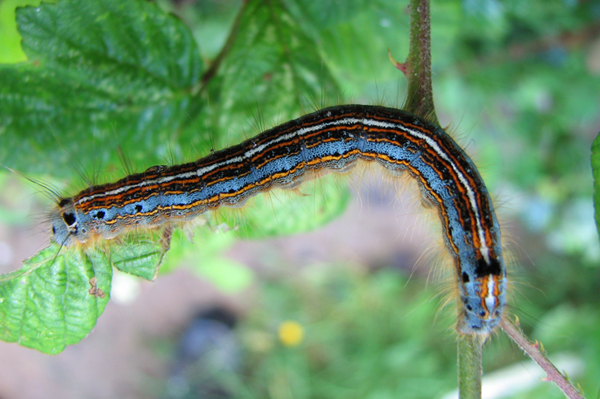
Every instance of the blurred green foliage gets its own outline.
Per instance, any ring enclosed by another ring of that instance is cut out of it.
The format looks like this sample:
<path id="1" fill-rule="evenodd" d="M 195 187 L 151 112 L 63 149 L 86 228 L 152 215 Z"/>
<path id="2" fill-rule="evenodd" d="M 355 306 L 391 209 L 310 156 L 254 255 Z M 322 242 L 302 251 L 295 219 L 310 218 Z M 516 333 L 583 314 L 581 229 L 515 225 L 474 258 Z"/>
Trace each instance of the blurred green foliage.
<path id="1" fill-rule="evenodd" d="M 240 339 L 244 344 L 247 368 L 240 374 L 246 376 L 239 384 L 245 388 L 234 391 L 232 397 L 247 398 L 286 397 L 286 392 L 293 392 L 297 398 L 431 398 L 452 390 L 456 384 L 456 362 L 453 335 L 448 333 L 452 326 L 452 318 L 440 317 L 432 324 L 431 316 L 438 308 L 434 290 L 426 288 L 422 281 L 407 284 L 406 277 L 392 270 L 383 269 L 369 276 L 352 268 L 334 266 L 326 269 L 318 268 L 305 270 L 299 278 L 263 282 L 259 306 L 250 314 L 239 331 Z M 304 328 L 304 340 L 296 347 L 285 347 L 274 335 L 276 327 L 286 319 L 297 320 Z"/>
<path id="2" fill-rule="evenodd" d="M 414 279 L 396 270 L 385 269 L 369 272 L 346 265 L 315 265 L 297 273 L 280 272 L 260 280 L 256 304 L 235 329 L 243 350 L 241 370 L 212 372 L 211 383 L 219 386 L 231 397 L 247 399 L 270 398 L 372 398 L 376 399 L 409 398 L 440 398 L 456 389 L 456 369 L 455 338 L 452 332 L 454 320 L 448 312 L 440 311 L 437 299 L 440 287 L 426 284 L 424 280 Z M 583 306 L 559 305 L 538 321 L 531 336 L 540 339 L 552 359 L 558 354 L 571 353 L 585 364 L 584 376 L 574 378 L 588 394 L 597 391 L 600 366 L 597 355 L 600 343 L 600 316 L 592 304 Z M 484 377 L 496 369 L 524 360 L 521 352 L 500 333 L 484 349 Z M 504 383 L 515 391 L 513 398 L 565 398 L 553 384 L 540 382 L 524 389 L 507 379 Z M 278 327 L 290 319 L 302 325 L 304 338 L 297 346 L 288 347 L 278 337 Z M 191 386 L 196 381 L 205 381 L 206 370 L 190 368 L 188 376 Z M 168 398 L 194 398 L 196 392 L 192 390 Z"/>
<path id="3" fill-rule="evenodd" d="M 0 162 L 21 171 L 54 179 L 77 179 L 76 170 L 120 169 L 116 148 L 121 148 L 137 171 L 169 159 L 189 160 L 244 139 L 264 128 L 319 107 L 344 102 L 381 103 L 400 107 L 404 97 L 405 79 L 387 62 L 387 48 L 401 61 L 408 50 L 408 14 L 396 0 L 280 0 L 263 7 L 252 1 L 228 56 L 202 96 L 196 96 L 199 77 L 223 46 L 240 3 L 235 1 L 162 2 L 158 5 L 181 16 L 196 41 L 187 40 L 184 57 L 168 45 L 155 51 L 173 50 L 172 56 L 156 60 L 136 46 L 123 47 L 132 58 L 114 60 L 111 47 L 101 40 L 91 41 L 103 64 L 72 48 L 62 53 L 30 41 L 24 47 L 30 61 L 16 66 L 0 65 Z M 501 213 L 519 220 L 514 246 L 519 267 L 510 272 L 516 282 L 511 302 L 530 335 L 543 341 L 548 352 L 573 351 L 587 363 L 584 376 L 577 379 L 588 393 L 598 391 L 600 312 L 597 307 L 599 246 L 593 215 L 590 146 L 599 128 L 600 78 L 600 3 L 564 1 L 434 0 L 432 6 L 432 45 L 436 107 L 442 124 L 449 124 L 475 158 L 491 191 L 500 194 Z M 319 282 L 282 289 L 268 283 L 263 293 L 268 309 L 245 320 L 241 335 L 251 330 L 270 331 L 282 320 L 295 317 L 307 328 L 306 351 L 274 346 L 270 351 L 249 353 L 247 370 L 246 397 L 265 397 L 266 380 L 298 388 L 296 392 L 307 397 L 334 397 L 347 388 L 363 389 L 373 377 L 372 398 L 398 397 L 402 367 L 423 378 L 435 375 L 435 381 L 422 381 L 410 397 L 433 397 L 428 388 L 450 389 L 455 379 L 447 336 L 423 327 L 435 316 L 435 306 L 424 305 L 402 321 L 398 306 L 434 295 L 413 281 L 403 290 L 403 277 L 382 272 L 375 275 L 314 277 Z M 0 4 L 1 62 L 22 62 L 17 33 L 8 24 L 15 1 Z M 520 355 L 507 349 L 505 341 L 497 340 L 487 347 L 486 371 L 512 362 Z M 201 252 L 219 263 L 219 253 L 235 239 L 207 239 Z M 370 312 L 364 303 L 351 298 L 365 291 L 377 301 L 380 313 Z M 337 190 L 341 199 L 313 228 L 340 213 L 348 196 Z M 555 388 L 542 387 L 521 397 L 562 397 Z M 21 20 L 23 31 L 40 41 L 33 19 Z M 117 38 L 132 37 L 131 25 L 116 22 Z M 303 226 L 267 229 L 265 235 L 288 233 Z M 358 363 L 360 385 L 345 379 Z M 346 286 L 340 300 L 326 284 Z M 313 215 L 319 200 L 312 199 L 304 215 Z M 260 205 L 247 219 L 261 221 Z M 71 28 L 85 36 L 73 14 Z M 414 343 L 416 349 L 404 352 L 406 342 Z M 188 69 L 186 74 L 173 74 L 179 68 Z M 381 372 L 372 376 L 368 364 Z M 236 288 L 252 277 L 245 275 Z M 326 358 L 313 355 L 321 349 Z M 214 280 L 228 280 L 224 274 Z"/>

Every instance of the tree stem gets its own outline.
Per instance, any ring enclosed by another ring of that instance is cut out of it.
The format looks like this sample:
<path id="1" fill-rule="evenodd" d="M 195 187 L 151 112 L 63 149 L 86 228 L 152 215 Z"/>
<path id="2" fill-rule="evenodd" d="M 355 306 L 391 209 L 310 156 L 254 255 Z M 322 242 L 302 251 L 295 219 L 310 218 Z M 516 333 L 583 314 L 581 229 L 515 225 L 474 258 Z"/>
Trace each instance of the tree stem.
<path id="1" fill-rule="evenodd" d="M 482 366 L 481 358 L 482 354 L 482 346 L 483 340 L 478 336 L 474 334 L 462 335 L 458 337 L 457 353 L 458 351 L 458 361 L 459 395 L 461 399 L 477 399 L 481 398 L 481 388 Z"/>
<path id="2" fill-rule="evenodd" d="M 429 0 L 410 0 L 410 42 L 409 53 L 404 66 L 404 72 L 408 80 L 408 90 L 407 101 L 404 108 L 410 112 L 423 117 L 438 125 L 439 123 L 435 111 L 433 99 L 431 65 L 430 12 Z"/>

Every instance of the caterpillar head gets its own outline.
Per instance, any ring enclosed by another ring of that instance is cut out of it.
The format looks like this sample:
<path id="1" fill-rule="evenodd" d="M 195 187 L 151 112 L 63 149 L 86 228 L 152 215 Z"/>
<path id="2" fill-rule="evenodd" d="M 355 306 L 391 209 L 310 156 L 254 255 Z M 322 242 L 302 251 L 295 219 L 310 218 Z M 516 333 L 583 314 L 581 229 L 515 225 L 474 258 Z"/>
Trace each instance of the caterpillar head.
<path id="1" fill-rule="evenodd" d="M 49 219 L 51 226 L 54 241 L 61 245 L 70 246 L 79 243 L 85 243 L 89 238 L 89 233 L 87 229 L 81 226 L 79 219 L 78 213 L 75 208 L 71 198 L 61 199 L 56 208 L 50 212 Z"/>

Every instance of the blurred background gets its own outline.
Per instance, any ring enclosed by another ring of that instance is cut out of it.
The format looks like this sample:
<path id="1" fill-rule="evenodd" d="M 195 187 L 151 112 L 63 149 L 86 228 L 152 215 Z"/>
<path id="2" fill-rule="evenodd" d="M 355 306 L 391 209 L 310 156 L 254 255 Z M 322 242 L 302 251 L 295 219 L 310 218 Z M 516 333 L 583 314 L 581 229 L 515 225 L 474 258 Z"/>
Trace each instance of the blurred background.
<path id="1" fill-rule="evenodd" d="M 0 398 L 373 398 L 443 398 L 456 388 L 455 311 L 452 304 L 443 307 L 452 283 L 451 267 L 444 255 L 437 213 L 420 207 L 416 185 L 404 179 L 401 192 L 375 169 L 326 182 L 351 187 L 340 216 L 313 232 L 242 241 L 224 229 L 205 229 L 198 233 L 206 245 L 194 248 L 179 266 L 167 265 L 154 283 L 115 273 L 110 303 L 89 336 L 55 357 L 0 341 Z M 510 312 L 518 317 L 527 336 L 542 342 L 550 357 L 592 398 L 600 388 L 600 308 L 598 300 L 600 248 L 593 212 L 590 147 L 600 128 L 600 1 L 556 1 L 434 0 L 431 5 L 434 88 L 438 117 L 478 165 L 495 200 L 511 260 L 509 270 L 511 281 Z M 346 102 L 401 106 L 406 92 L 405 78 L 388 62 L 387 48 L 397 60 L 403 60 L 408 50 L 408 15 L 405 4 L 394 1 L 297 1 L 281 1 L 291 19 L 300 11 L 313 18 L 296 21 L 312 40 L 339 93 L 325 93 Z M 23 260 L 47 245 L 48 236 L 36 219 L 52 204 L 20 176 L 0 171 L 0 273 L 16 270 Z M 487 397 L 563 398 L 558 388 L 540 381 L 543 372 L 529 368 L 521 352 L 498 332 L 484 348 L 484 370 L 488 379 Z M 237 1 L 161 1 L 157 5 L 179 16 L 193 32 L 205 62 L 213 61 L 225 42 L 241 3 Z M 25 62 L 14 20 L 14 9 L 31 1 L 0 1 L 0 63 Z M 235 122 L 241 126 L 274 125 L 253 110 Z M 288 194 L 274 193 L 270 201 L 296 201 Z M 65 176 L 50 173 L 39 178 L 65 180 Z M 320 190 L 318 181 L 308 183 L 306 190 Z M 271 223 L 283 223 L 284 215 L 274 215 Z M 214 147 L 235 143 L 228 137 Z"/>

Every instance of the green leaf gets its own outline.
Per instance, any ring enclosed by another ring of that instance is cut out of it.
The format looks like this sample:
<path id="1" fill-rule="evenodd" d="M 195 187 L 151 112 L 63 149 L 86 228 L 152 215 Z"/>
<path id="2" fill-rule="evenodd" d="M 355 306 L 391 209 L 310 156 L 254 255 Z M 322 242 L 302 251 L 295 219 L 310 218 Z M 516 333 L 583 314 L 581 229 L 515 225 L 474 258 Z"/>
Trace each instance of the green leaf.
<path id="1" fill-rule="evenodd" d="M 0 3 L 0 63 L 12 63 L 21 62 L 26 60 L 26 56 L 23 51 L 20 43 L 21 39 L 16 29 L 15 12 L 15 8 L 18 6 L 33 5 L 38 5 L 42 0 L 5 0 Z"/>
<path id="2" fill-rule="evenodd" d="M 123 272 L 143 278 L 147 280 L 154 280 L 157 274 L 169 244 L 170 237 L 162 236 L 155 232 L 147 234 L 140 234 L 132 233 L 126 234 L 118 239 L 118 242 L 111 243 L 109 251 L 110 255 L 110 260 L 115 267 Z"/>
<path id="3" fill-rule="evenodd" d="M 22 269 L 0 277 L 0 339 L 9 342 L 17 342 L 21 345 L 37 349 L 43 352 L 53 354 L 59 353 L 68 345 L 77 343 L 89 333 L 102 313 L 109 299 L 112 271 L 110 264 L 103 252 L 95 250 L 85 251 L 78 248 L 62 249 L 55 243 L 24 262 Z"/>
<path id="4" fill-rule="evenodd" d="M 166 149 L 155 144 L 167 142 L 202 105 L 202 100 L 192 97 L 204 68 L 196 43 L 187 27 L 176 18 L 163 12 L 154 4 L 142 1 L 103 0 L 90 2 L 66 0 L 54 5 L 43 4 L 38 7 L 26 7 L 17 10 L 17 20 L 23 48 L 29 59 L 25 64 L 0 66 L 0 135 L 3 139 L 0 154 L 2 162 L 24 172 L 44 172 L 59 176 L 74 175 L 73 166 L 68 162 L 76 158 L 80 169 L 86 171 L 118 161 L 116 148 L 121 148 L 133 164 L 150 165 L 165 161 Z M 39 163 L 40 153 L 49 161 Z"/>
<path id="5" fill-rule="evenodd" d="M 61 248 L 58 244 L 54 243 L 26 261 L 21 269 L 12 273 L 0 276 L 0 339 L 54 354 L 62 351 L 66 345 L 77 343 L 89 333 L 96 323 L 96 319 L 101 315 L 109 299 L 113 266 L 124 272 L 150 280 L 155 277 L 165 252 L 165 238 L 158 234 L 143 235 L 131 233 L 119 238 L 119 242 L 102 243 L 94 247 L 84 248 Z"/>
<path id="6" fill-rule="evenodd" d="M 591 162 L 594 181 L 594 204 L 596 225 L 600 235 L 600 132 L 592 144 Z"/>

